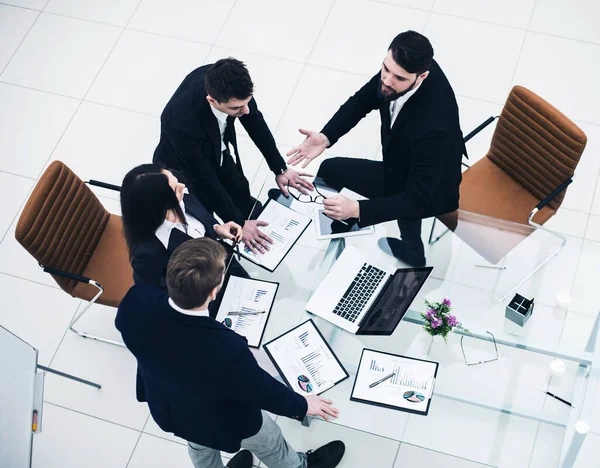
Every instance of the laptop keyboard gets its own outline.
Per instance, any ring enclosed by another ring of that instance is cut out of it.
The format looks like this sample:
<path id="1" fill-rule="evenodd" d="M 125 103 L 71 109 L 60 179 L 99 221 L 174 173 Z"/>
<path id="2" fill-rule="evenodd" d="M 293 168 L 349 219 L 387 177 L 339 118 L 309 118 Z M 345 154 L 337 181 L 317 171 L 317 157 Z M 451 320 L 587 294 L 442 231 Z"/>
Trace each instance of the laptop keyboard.
<path id="1" fill-rule="evenodd" d="M 361 269 L 334 309 L 333 313 L 353 323 L 354 323 L 368 301 L 385 276 L 385 272 L 371 265 L 364 263 Z"/>

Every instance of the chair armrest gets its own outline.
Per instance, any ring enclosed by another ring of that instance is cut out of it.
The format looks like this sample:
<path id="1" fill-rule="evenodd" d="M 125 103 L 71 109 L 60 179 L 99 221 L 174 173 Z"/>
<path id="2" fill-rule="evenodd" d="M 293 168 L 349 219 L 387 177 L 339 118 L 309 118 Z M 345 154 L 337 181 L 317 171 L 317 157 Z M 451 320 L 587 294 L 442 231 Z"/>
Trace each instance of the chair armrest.
<path id="1" fill-rule="evenodd" d="M 531 211 L 528 217 L 528 222 L 531 222 L 533 216 L 543 208 L 554 198 L 567 188 L 573 181 L 572 177 L 565 181 L 555 189 L 546 197 L 537 204 L 535 208 Z"/>
<path id="2" fill-rule="evenodd" d="M 491 116 L 463 138 L 465 143 L 467 142 L 486 127 L 490 124 L 497 118 L 500 116 Z"/>
<path id="3" fill-rule="evenodd" d="M 94 283 L 99 284 L 89 278 L 80 275 L 76 275 L 71 273 L 56 269 L 48 267 L 44 267 L 43 265 L 39 264 L 40 268 L 45 272 L 54 275 L 63 277 L 69 279 L 84 283 L 92 284 Z"/>
<path id="4" fill-rule="evenodd" d="M 91 180 L 84 182 L 90 185 L 96 186 L 107 189 L 115 191 L 120 192 L 121 188 L 121 187 L 116 185 L 107 183 L 100 181 L 89 179 Z"/>

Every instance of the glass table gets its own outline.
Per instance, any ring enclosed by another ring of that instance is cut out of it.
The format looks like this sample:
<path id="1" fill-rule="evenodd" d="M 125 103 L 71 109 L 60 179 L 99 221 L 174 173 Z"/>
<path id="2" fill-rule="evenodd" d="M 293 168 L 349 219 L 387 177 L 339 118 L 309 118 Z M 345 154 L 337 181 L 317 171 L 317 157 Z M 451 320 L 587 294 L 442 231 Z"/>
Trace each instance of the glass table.
<path id="1" fill-rule="evenodd" d="M 329 422 L 462 458 L 495 466 L 572 466 L 587 432 L 600 375 L 597 319 L 593 330 L 581 330 L 581 336 L 589 336 L 587 343 L 574 350 L 560 344 L 567 313 L 554 306 L 554 297 L 561 287 L 561 275 L 556 275 L 556 269 L 564 268 L 560 252 L 568 256 L 568 241 L 543 230 L 465 212 L 457 212 L 456 219 L 443 221 L 454 232 L 443 235 L 444 227 L 438 222 L 429 244 L 426 239 L 433 220 L 423 220 L 423 234 L 428 262 L 435 269 L 392 336 L 355 336 L 306 311 L 306 303 L 346 246 L 351 245 L 366 253 L 373 265 L 384 264 L 398 268 L 407 267 L 392 256 L 382 239 L 388 236 L 399 237 L 397 223 L 391 222 L 376 226 L 374 234 L 330 240 L 317 240 L 313 221 L 274 273 L 242 259 L 242 264 L 253 277 L 281 283 L 263 339 L 264 344 L 309 318 L 313 319 L 351 376 L 325 393 L 340 411 L 339 418 Z M 349 401 L 361 353 L 364 347 L 439 362 L 438 376 L 428 417 Z M 450 333 L 446 344 L 439 336 L 433 339 L 423 330 L 420 312 L 425 311 L 424 300 L 439 301 L 446 297 L 453 301 L 453 312 L 470 332 L 463 341 L 465 355 L 474 361 L 487 360 L 496 354 L 491 332 L 497 345 L 499 360 L 467 367 L 461 347 L 461 333 Z M 535 298 L 535 311 L 525 326 L 518 326 L 505 318 L 504 309 L 516 284 L 521 295 Z M 269 175 L 258 191 L 258 199 L 265 204 L 270 189 L 275 188 L 274 178 Z M 550 363 L 555 359 L 563 360 L 567 368 L 561 376 L 551 376 Z M 266 370 L 276 374 L 264 352 L 260 350 L 254 354 Z M 306 204 L 280 197 L 279 201 L 293 208 L 310 212 Z M 559 396 L 573 405 L 568 406 L 545 392 Z M 546 265 L 534 274 L 527 274 L 541 264 Z"/>

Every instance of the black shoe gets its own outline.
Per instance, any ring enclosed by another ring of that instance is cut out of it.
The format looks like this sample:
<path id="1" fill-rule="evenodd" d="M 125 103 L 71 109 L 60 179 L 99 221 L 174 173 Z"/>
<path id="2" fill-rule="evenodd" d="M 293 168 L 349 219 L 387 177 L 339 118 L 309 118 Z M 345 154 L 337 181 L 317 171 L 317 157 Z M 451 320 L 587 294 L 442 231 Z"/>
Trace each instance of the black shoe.
<path id="1" fill-rule="evenodd" d="M 250 451 L 246 450 L 242 450 L 236 454 L 229 462 L 226 466 L 228 468 L 252 468 L 253 457 Z"/>
<path id="2" fill-rule="evenodd" d="M 394 256 L 404 262 L 414 267 L 422 267 L 426 265 L 426 260 L 424 256 L 412 250 L 406 248 L 406 246 L 401 240 L 396 238 L 386 237 L 385 239 L 391 250 Z"/>
<path id="3" fill-rule="evenodd" d="M 345 446 L 343 442 L 339 441 L 333 441 L 313 451 L 311 450 L 306 452 L 307 458 L 307 468 L 334 468 L 340 463 L 345 451 Z"/>

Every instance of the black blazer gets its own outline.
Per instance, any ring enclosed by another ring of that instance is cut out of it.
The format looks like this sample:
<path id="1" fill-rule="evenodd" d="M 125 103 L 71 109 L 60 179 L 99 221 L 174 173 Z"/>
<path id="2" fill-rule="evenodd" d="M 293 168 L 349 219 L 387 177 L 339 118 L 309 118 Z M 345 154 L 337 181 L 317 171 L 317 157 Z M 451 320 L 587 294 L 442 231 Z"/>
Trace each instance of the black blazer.
<path id="1" fill-rule="evenodd" d="M 262 422 L 261 408 L 279 415 L 301 420 L 308 410 L 306 399 L 279 382 L 259 367 L 244 338 L 211 318 L 184 315 L 169 306 L 167 293 L 150 285 L 134 285 L 119 305 L 115 323 L 127 347 L 137 359 L 139 369 L 136 394 L 139 402 L 147 401 L 152 416 L 161 428 L 186 440 L 218 450 L 234 452 L 240 449 L 240 441 L 259 432 Z"/>
<path id="2" fill-rule="evenodd" d="M 153 285 L 160 288 L 166 288 L 166 268 L 171 255 L 176 248 L 191 237 L 177 229 L 172 229 L 169 241 L 168 248 L 165 248 L 161 241 L 154 235 L 146 241 L 136 246 L 131 253 L 131 262 L 133 270 L 134 281 L 136 284 L 145 283 Z M 219 223 L 200 203 L 195 196 L 188 194 L 184 194 L 185 213 L 191 215 L 199 221 L 205 226 L 206 230 L 205 236 L 214 240 L 218 239 L 213 226 Z"/>
<path id="3" fill-rule="evenodd" d="M 454 93 L 447 79 L 435 60 L 430 69 L 430 74 L 404 105 L 390 130 L 389 102 L 384 100 L 380 92 L 380 72 L 376 75 L 344 104 L 340 108 L 322 130 L 332 145 L 372 110 L 378 109 L 381 116 L 381 139 L 385 177 L 384 198 L 360 201 L 360 225 L 369 225 L 400 218 L 424 218 L 453 211 L 458 208 L 462 155 L 466 153 L 459 121 L 458 107 Z"/>
<path id="4" fill-rule="evenodd" d="M 192 192 L 226 222 L 232 220 L 243 226 L 245 217 L 235 204 L 220 181 L 218 175 L 221 153 L 221 138 L 217 119 L 214 115 L 206 98 L 207 94 L 204 87 L 206 70 L 212 65 L 205 65 L 194 70 L 186 77 L 168 103 L 161 116 L 161 137 L 152 160 L 182 172 L 186 179 Z M 277 148 L 273 137 L 254 99 L 249 102 L 250 113 L 238 118 L 250 137 L 262 153 L 270 168 L 276 174 L 281 174 L 287 167 Z M 234 118 L 228 116 L 228 124 L 225 137 L 233 147 L 238 166 L 241 170 L 234 125 Z"/>

